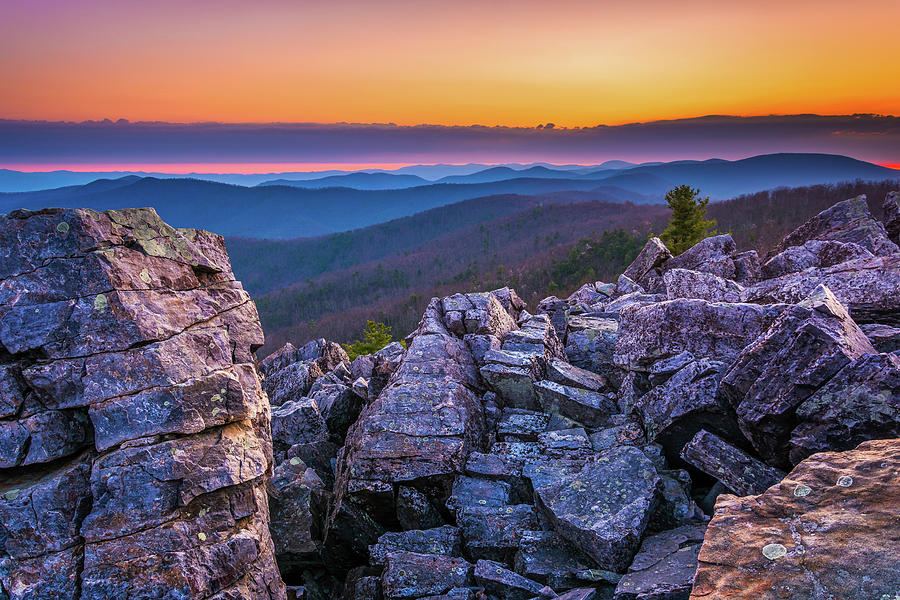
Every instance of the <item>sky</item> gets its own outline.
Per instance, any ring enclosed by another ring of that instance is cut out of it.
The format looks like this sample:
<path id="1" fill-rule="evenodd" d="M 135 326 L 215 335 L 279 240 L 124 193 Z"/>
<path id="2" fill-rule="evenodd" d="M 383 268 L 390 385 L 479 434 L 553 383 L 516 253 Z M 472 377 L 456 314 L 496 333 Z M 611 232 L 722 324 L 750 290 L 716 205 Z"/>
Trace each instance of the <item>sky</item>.
<path id="1" fill-rule="evenodd" d="M 896 115 L 900 106 L 900 44 L 895 43 L 900 4 L 897 0 L 764 0 L 723 2 L 719 0 L 637 0 L 630 2 L 599 0 L 512 1 L 362 0 L 303 1 L 293 0 L 78 0 L 4 1 L 0 29 L 0 119 L 70 121 L 127 119 L 133 121 L 264 123 L 373 123 L 530 127 L 551 122 L 558 127 L 592 127 L 716 115 L 758 116 L 799 114 L 846 115 L 865 113 Z M 900 156 L 887 156 L 877 160 L 900 163 Z M 220 157 L 208 156 L 200 162 L 216 162 Z"/>

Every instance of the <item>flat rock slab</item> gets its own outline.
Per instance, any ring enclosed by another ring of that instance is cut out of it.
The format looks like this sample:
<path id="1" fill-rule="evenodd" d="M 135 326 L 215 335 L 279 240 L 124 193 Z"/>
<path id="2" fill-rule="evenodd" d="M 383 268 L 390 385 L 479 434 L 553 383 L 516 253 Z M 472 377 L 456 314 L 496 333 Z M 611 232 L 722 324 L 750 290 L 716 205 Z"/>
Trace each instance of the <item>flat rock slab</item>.
<path id="1" fill-rule="evenodd" d="M 681 598 L 687 599 L 691 591 L 697 564 L 697 557 L 704 538 L 705 526 L 695 526 L 688 525 L 646 537 L 628 572 L 619 582 L 616 589 L 615 600 L 671 600 Z"/>
<path id="2" fill-rule="evenodd" d="M 472 576 L 473 566 L 463 559 L 440 555 L 423 554 L 410 552 L 392 552 L 387 555 L 386 567 L 382 576 L 382 586 L 384 597 L 388 600 L 396 600 L 445 594 L 455 588 L 469 587 L 473 581 Z"/>
<path id="3" fill-rule="evenodd" d="M 900 586 L 900 539 L 897 516 L 900 511 L 900 439 L 865 442 L 855 450 L 839 453 L 818 453 L 804 460 L 780 483 L 760 495 L 740 498 L 728 495 L 720 496 L 699 555 L 699 564 L 691 600 L 728 598 L 754 600 L 771 600 L 789 598 L 894 598 Z"/>
<path id="4" fill-rule="evenodd" d="M 702 429 L 682 450 L 681 457 L 690 464 L 720 481 L 730 490 L 742 496 L 761 493 L 784 478 L 785 473 L 766 464 L 745 452 L 729 444 L 717 436 Z"/>

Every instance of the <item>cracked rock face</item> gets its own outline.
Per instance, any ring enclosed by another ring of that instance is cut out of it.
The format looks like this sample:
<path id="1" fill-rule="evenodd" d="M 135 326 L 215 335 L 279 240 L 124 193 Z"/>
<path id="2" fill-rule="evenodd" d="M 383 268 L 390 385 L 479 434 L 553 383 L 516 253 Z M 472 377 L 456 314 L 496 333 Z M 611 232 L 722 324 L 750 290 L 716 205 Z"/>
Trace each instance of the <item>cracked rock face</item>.
<path id="1" fill-rule="evenodd" d="M 252 353 L 264 342 L 254 304 L 232 274 L 222 238 L 205 231 L 171 229 L 150 208 L 106 212 L 52 209 L 37 212 L 19 211 L 0 217 L 0 519 L 2 530 L 0 596 L 12 599 L 67 598 L 285 598 L 268 529 L 268 507 L 265 485 L 272 461 L 268 403 L 260 385 Z"/>
<path id="2" fill-rule="evenodd" d="M 894 598 L 900 586 L 900 539 L 897 534 L 897 518 L 900 500 L 900 439 L 864 442 L 856 450 L 815 454 L 797 465 L 785 479 L 760 495 L 741 498 L 729 495 L 720 497 L 699 554 L 699 567 L 695 577 L 691 600 L 728 598 L 762 600 L 783 598 Z"/>

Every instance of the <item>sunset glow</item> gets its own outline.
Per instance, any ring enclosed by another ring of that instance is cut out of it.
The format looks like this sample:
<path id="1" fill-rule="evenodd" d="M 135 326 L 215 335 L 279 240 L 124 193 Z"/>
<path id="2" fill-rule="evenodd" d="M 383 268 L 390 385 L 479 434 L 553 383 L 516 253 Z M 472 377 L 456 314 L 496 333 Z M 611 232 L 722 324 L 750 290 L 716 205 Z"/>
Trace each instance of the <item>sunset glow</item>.
<path id="1" fill-rule="evenodd" d="M 300 2 L 293 0 L 123 2 L 119 0 L 32 0 L 5 3 L 0 24 L 0 76 L 6 93 L 0 94 L 0 117 L 14 119 L 79 120 L 113 118 L 137 120 L 260 122 L 352 122 L 533 125 L 549 122 L 572 127 L 715 114 L 753 115 L 805 113 L 834 114 L 873 113 L 894 114 L 900 106 L 900 77 L 885 74 L 900 63 L 900 46 L 894 42 L 900 10 L 897 0 L 720 2 L 711 0 L 620 2 L 588 0 L 493 2 L 385 1 Z"/>

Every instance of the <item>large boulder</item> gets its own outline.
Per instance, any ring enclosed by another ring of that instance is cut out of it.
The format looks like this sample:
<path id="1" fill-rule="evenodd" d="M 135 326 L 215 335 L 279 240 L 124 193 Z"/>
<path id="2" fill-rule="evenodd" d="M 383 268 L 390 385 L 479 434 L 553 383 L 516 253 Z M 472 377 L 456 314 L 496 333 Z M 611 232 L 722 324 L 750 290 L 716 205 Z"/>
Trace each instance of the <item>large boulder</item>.
<path id="1" fill-rule="evenodd" d="M 663 276 L 668 299 L 687 298 L 701 299 L 713 302 L 740 302 L 743 288 L 738 283 L 711 273 L 677 268 L 666 271 Z"/>
<path id="2" fill-rule="evenodd" d="M 646 289 L 652 288 L 661 275 L 661 267 L 673 256 L 662 241 L 657 237 L 652 237 L 647 242 L 633 262 L 622 274 Z"/>
<path id="3" fill-rule="evenodd" d="M 900 254 L 857 259 L 824 268 L 810 268 L 800 272 L 762 281 L 744 289 L 742 296 L 743 302 L 762 303 L 771 303 L 775 302 L 796 303 L 801 301 L 822 284 L 831 290 L 841 303 L 848 307 L 851 316 L 859 323 L 879 323 L 900 326 Z"/>
<path id="4" fill-rule="evenodd" d="M 900 357 L 892 354 L 866 354 L 843 368 L 829 382 L 807 398 L 797 409 L 797 418 L 800 423 L 791 433 L 791 462 L 795 463 L 816 452 L 831 450 L 850 450 L 865 440 L 900 437 Z"/>
<path id="5" fill-rule="evenodd" d="M 170 228 L 150 209 L 105 211 L 51 209 L 35 212 L 19 211 L 0 217 L 0 380 L 5 405 L 0 436 L 5 474 L 0 490 L 0 519 L 5 533 L 0 584 L 9 599 L 72 598 L 87 600 L 116 597 L 149 598 L 285 598 L 285 590 L 275 564 L 265 483 L 273 461 L 267 401 L 260 384 L 253 353 L 264 342 L 254 304 L 233 276 L 222 238 L 204 231 Z"/>
<path id="6" fill-rule="evenodd" d="M 539 508 L 558 532 L 595 561 L 601 569 L 622 572 L 627 568 L 637 550 L 648 522 L 658 502 L 660 480 L 651 462 L 639 449 L 632 447 L 617 447 L 602 453 L 598 461 L 589 463 L 575 475 L 537 488 L 535 492 Z"/>
<path id="7" fill-rule="evenodd" d="M 679 299 L 627 308 L 620 315 L 614 359 L 617 366 L 633 371 L 649 371 L 655 362 L 686 353 L 697 359 L 706 358 L 728 363 L 768 328 L 781 311 L 782 307 L 710 302 L 696 299 Z"/>
<path id="8" fill-rule="evenodd" d="M 618 321 L 614 318 L 589 315 L 577 315 L 569 318 L 565 348 L 566 360 L 572 365 L 604 377 L 607 382 L 616 390 L 621 383 L 624 374 L 615 364 L 613 359 L 618 333 Z"/>
<path id="9" fill-rule="evenodd" d="M 421 489 L 438 505 L 443 505 L 455 476 L 462 473 L 468 454 L 483 443 L 484 417 L 478 392 L 479 380 L 477 368 L 466 343 L 446 329 L 441 301 L 435 298 L 429 305 L 400 365 L 376 400 L 363 409 L 358 420 L 350 429 L 339 460 L 334 505 L 329 515 L 329 542 L 341 558 L 348 559 L 365 555 L 367 546 L 376 540 L 360 535 L 360 529 L 352 525 L 364 513 L 372 520 L 388 526 L 397 519 L 393 489 L 398 485 L 412 485 Z M 369 536 L 377 534 L 378 528 L 371 528 Z"/>
<path id="10" fill-rule="evenodd" d="M 773 278 L 815 267 L 828 267 L 859 258 L 870 258 L 874 255 L 869 250 L 855 243 L 829 240 L 810 240 L 799 246 L 792 246 L 787 248 L 767 261 L 762 267 L 762 273 L 765 278 Z"/>
<path id="11" fill-rule="evenodd" d="M 887 194 L 883 203 L 882 207 L 884 214 L 884 226 L 891 240 L 896 244 L 900 245 L 900 191 L 894 191 Z"/>
<path id="12" fill-rule="evenodd" d="M 663 270 L 682 269 L 697 271 L 714 275 L 726 279 L 734 279 L 736 275 L 736 268 L 733 256 L 736 251 L 736 245 L 730 234 L 723 234 L 705 238 L 681 254 L 664 263 Z"/>
<path id="13" fill-rule="evenodd" d="M 792 246 L 800 246 L 811 240 L 829 240 L 854 243 L 879 256 L 884 256 L 900 252 L 897 246 L 889 238 L 884 226 L 873 217 L 868 207 L 865 194 L 838 203 L 815 216 L 786 236 L 780 244 L 773 250 L 773 254 L 777 254 Z"/>
<path id="14" fill-rule="evenodd" d="M 817 389 L 824 385 L 844 367 L 867 353 L 875 354 L 874 348 L 837 299 L 827 288 L 820 286 L 809 298 L 786 309 L 767 331 L 741 353 L 723 377 L 720 389 L 736 411 L 741 429 L 762 458 L 774 466 L 786 466 L 788 462 L 787 450 L 791 431 L 797 424 L 796 409 Z"/>
<path id="15" fill-rule="evenodd" d="M 728 495 L 720 496 L 699 554 L 699 564 L 690 598 L 694 600 L 734 599 L 773 600 L 784 598 L 894 598 L 900 586 L 900 537 L 898 533 L 897 515 L 900 508 L 900 439 L 865 442 L 852 452 L 815 454 L 797 465 L 784 480 L 760 495 L 740 498 Z"/>

